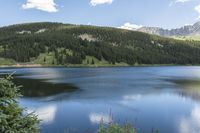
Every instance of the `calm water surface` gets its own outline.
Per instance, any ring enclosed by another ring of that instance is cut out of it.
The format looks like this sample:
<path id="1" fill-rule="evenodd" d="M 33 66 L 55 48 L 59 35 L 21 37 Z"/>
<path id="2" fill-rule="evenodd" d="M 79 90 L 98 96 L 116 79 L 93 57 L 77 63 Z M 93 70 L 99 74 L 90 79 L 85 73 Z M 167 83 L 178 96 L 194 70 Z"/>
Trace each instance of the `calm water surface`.
<path id="1" fill-rule="evenodd" d="M 127 67 L 123 68 L 36 68 L 0 69 L 0 75 L 16 72 L 14 82 L 23 85 L 22 92 L 24 97 L 20 99 L 20 106 L 27 107 L 29 112 L 35 111 L 41 121 L 41 131 L 44 133 L 61 133 L 65 132 L 82 133 L 95 132 L 101 120 L 105 124 L 111 121 L 122 123 L 122 124 L 127 121 L 132 122 L 137 128 L 138 133 L 150 133 L 152 129 L 158 128 L 161 133 L 200 133 L 200 67 Z"/>

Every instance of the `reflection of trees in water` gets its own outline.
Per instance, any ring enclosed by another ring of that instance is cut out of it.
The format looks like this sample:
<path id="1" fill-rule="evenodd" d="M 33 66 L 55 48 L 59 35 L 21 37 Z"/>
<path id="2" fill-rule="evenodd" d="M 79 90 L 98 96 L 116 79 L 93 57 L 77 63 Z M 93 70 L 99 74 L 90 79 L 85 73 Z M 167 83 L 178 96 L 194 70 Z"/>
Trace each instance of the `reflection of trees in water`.
<path id="1" fill-rule="evenodd" d="M 181 116 L 179 121 L 178 124 L 177 133 L 200 133 L 200 104 L 197 102 L 200 102 L 200 80 L 196 79 L 167 79 L 168 82 L 175 83 L 175 85 L 178 85 L 174 88 L 180 88 L 177 90 L 180 97 L 184 99 L 188 98 L 193 100 L 196 101 L 194 105 L 194 107 L 192 107 L 190 113 L 189 111 L 189 115 L 185 115 Z"/>
<path id="2" fill-rule="evenodd" d="M 180 80 L 174 80 L 173 82 L 177 84 L 181 89 L 180 93 L 179 91 L 180 96 L 185 97 L 189 97 L 195 100 L 199 100 L 198 101 L 200 100 L 200 80 L 189 80 L 184 79 Z"/>
<path id="3" fill-rule="evenodd" d="M 14 82 L 19 85 L 23 85 L 22 89 L 21 87 L 21 92 L 24 97 L 42 97 L 54 95 L 59 94 L 66 92 L 72 92 L 77 90 L 78 88 L 72 84 L 55 84 L 47 82 L 45 82 L 45 80 L 32 79 L 22 78 L 14 78 Z"/>

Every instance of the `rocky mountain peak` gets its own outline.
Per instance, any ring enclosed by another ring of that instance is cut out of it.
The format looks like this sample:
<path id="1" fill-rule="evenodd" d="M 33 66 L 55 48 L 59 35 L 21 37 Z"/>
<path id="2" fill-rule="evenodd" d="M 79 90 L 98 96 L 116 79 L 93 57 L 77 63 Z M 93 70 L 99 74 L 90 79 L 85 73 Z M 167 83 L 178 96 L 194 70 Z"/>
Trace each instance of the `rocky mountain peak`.
<path id="1" fill-rule="evenodd" d="M 198 22 L 197 22 L 193 25 L 189 25 L 181 27 L 182 28 L 170 29 L 165 29 L 157 27 L 143 27 L 137 30 L 139 31 L 147 33 L 152 34 L 163 36 L 168 36 L 166 37 L 173 36 L 183 36 L 196 35 L 200 35 L 200 21 Z"/>

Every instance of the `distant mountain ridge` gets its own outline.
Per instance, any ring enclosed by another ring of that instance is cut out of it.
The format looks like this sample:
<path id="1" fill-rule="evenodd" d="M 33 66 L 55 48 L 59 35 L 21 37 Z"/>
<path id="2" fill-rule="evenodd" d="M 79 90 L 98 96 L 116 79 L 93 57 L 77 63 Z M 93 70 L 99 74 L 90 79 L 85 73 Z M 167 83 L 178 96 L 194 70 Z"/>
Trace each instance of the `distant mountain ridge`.
<path id="1" fill-rule="evenodd" d="M 173 36 L 187 36 L 196 35 L 200 35 L 200 21 L 192 25 L 190 25 L 184 26 L 180 28 L 172 29 L 168 30 L 170 29 L 165 29 L 158 27 L 143 27 L 136 30 L 142 32 L 143 32 L 151 34 L 155 34 L 156 35 L 168 37 Z"/>

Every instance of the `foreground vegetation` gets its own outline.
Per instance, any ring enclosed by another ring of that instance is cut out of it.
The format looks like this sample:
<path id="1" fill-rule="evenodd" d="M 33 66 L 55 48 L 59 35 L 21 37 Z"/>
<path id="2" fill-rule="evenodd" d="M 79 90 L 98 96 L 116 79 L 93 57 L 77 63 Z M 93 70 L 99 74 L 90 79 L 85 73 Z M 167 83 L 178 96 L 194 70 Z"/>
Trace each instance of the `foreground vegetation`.
<path id="1" fill-rule="evenodd" d="M 132 125 L 128 124 L 128 123 L 123 126 L 118 125 L 120 124 L 114 123 L 110 123 L 109 125 L 105 127 L 106 126 L 101 125 L 99 129 L 98 128 L 98 133 L 136 133 L 136 131 L 134 127 Z"/>
<path id="2" fill-rule="evenodd" d="M 56 66 L 60 65 L 71 66 L 118 66 L 136 65 L 145 64 L 179 64 L 183 65 L 190 64 L 200 64 L 200 41 L 192 41 L 188 40 L 186 41 L 161 37 L 144 33 L 113 28 L 105 27 L 87 26 L 44 22 L 46 23 L 33 23 L 16 25 L 0 28 L 0 58 L 1 62 L 0 65 L 15 65 L 19 63 L 32 64 L 39 64 L 49 66 Z"/>
<path id="3" fill-rule="evenodd" d="M 98 133 L 137 133 L 136 129 L 131 124 L 127 123 L 122 126 L 117 123 L 110 123 L 106 126 L 101 125 L 99 129 L 98 128 Z M 157 128 L 154 132 L 153 128 L 152 131 L 149 133 L 159 133 L 159 131 Z"/>
<path id="4" fill-rule="evenodd" d="M 6 77 L 8 78 L 0 78 L 0 133 L 39 133 L 39 125 L 38 127 L 39 121 L 35 115 L 31 114 L 26 114 L 24 109 L 20 107 L 19 106 L 17 101 L 15 100 L 21 96 L 19 92 L 19 87 L 13 84 L 12 80 L 11 82 L 11 77 Z"/>

